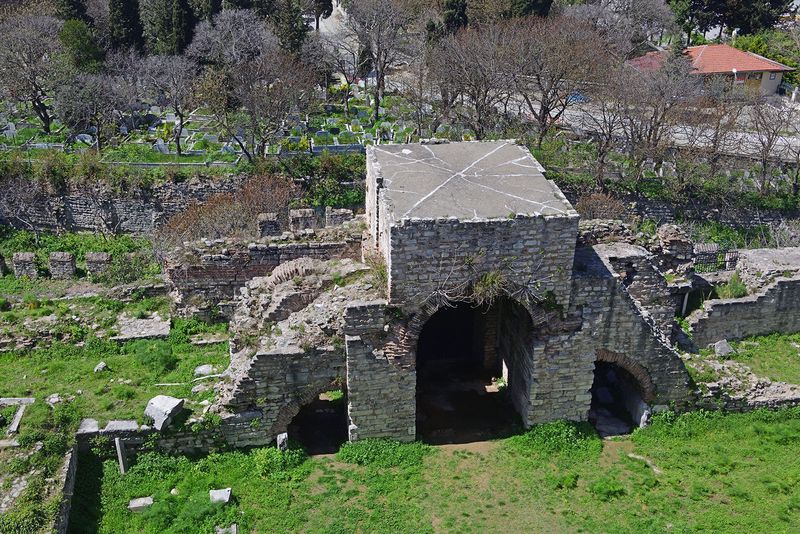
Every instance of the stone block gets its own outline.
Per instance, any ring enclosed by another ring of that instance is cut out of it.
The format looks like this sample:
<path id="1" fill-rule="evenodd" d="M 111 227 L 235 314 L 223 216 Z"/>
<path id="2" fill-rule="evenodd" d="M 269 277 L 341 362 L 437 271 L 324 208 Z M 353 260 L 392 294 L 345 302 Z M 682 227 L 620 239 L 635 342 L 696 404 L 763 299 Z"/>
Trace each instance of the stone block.
<path id="1" fill-rule="evenodd" d="M 49 266 L 51 278 L 60 280 L 73 278 L 75 275 L 76 268 L 74 255 L 68 252 L 52 252 L 49 256 Z"/>
<path id="2" fill-rule="evenodd" d="M 131 512 L 140 512 L 153 505 L 153 497 L 143 497 L 130 500 L 128 508 Z"/>
<path id="3" fill-rule="evenodd" d="M 103 432 L 126 432 L 137 431 L 139 428 L 138 423 L 134 420 L 113 420 L 108 422 L 106 426 L 103 430 Z"/>
<path id="4" fill-rule="evenodd" d="M 112 261 L 110 253 L 104 252 L 90 252 L 86 254 L 86 265 L 87 273 L 91 276 L 97 276 L 105 273 L 110 266 Z"/>
<path id="5" fill-rule="evenodd" d="M 164 395 L 158 395 L 149 401 L 144 413 L 146 417 L 150 417 L 154 422 L 153 427 L 159 431 L 169 426 L 173 419 L 183 408 L 184 400 Z"/>
<path id="6" fill-rule="evenodd" d="M 318 227 L 317 215 L 313 209 L 291 209 L 289 212 L 290 230 L 294 232 L 310 229 L 314 229 Z"/>
<path id="7" fill-rule="evenodd" d="M 728 339 L 723 339 L 713 344 L 715 355 L 719 358 L 725 358 L 729 355 L 735 352 L 734 350 L 727 340 Z"/>
<path id="8" fill-rule="evenodd" d="M 210 500 L 213 503 L 221 503 L 225 504 L 230 501 L 232 489 L 230 488 L 224 488 L 226 489 L 213 490 L 209 490 Z"/>
<path id="9" fill-rule="evenodd" d="M 260 237 L 276 236 L 281 234 L 281 229 L 277 213 L 260 213 L 257 218 L 257 222 L 259 230 Z"/>
<path id="10" fill-rule="evenodd" d="M 214 373 L 214 367 L 210 364 L 205 364 L 196 367 L 193 373 L 195 377 L 203 377 L 208 376 Z"/>
<path id="11" fill-rule="evenodd" d="M 277 441 L 277 448 L 282 451 L 284 451 L 288 449 L 288 433 L 282 433 L 278 435 L 276 439 Z"/>
<path id="12" fill-rule="evenodd" d="M 18 278 L 25 276 L 31 279 L 34 279 L 38 277 L 38 271 L 36 265 L 36 261 L 35 254 L 31 252 L 18 252 L 13 254 L 12 263 L 15 276 Z"/>
<path id="13" fill-rule="evenodd" d="M 338 209 L 327 206 L 325 212 L 325 227 L 331 227 L 338 226 L 350 220 L 352 220 L 354 215 L 352 210 L 348 209 Z"/>

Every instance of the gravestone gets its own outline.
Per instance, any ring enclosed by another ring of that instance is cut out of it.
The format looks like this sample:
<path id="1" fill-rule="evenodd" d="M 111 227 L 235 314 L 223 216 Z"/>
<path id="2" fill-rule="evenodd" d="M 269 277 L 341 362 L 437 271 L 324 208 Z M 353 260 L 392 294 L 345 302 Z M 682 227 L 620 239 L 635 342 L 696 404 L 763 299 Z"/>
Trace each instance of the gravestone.
<path id="1" fill-rule="evenodd" d="M 169 154 L 169 149 L 161 138 L 157 139 L 153 146 L 153 149 L 162 154 Z"/>

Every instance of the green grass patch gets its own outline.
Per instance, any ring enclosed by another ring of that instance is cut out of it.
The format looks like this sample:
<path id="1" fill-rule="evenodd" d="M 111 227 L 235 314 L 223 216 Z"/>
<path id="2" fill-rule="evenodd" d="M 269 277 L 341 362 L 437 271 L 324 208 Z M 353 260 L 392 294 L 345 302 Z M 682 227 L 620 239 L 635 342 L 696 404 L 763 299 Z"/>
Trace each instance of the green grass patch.
<path id="1" fill-rule="evenodd" d="M 72 506 L 90 508 L 79 517 L 98 517 L 98 525 L 89 523 L 73 532 L 132 532 L 195 532 L 236 521 L 243 531 L 364 532 L 635 532 L 794 532 L 800 530 L 800 463 L 793 445 L 800 440 L 800 408 L 779 411 L 729 415 L 709 412 L 658 414 L 652 425 L 623 440 L 602 441 L 584 425 L 562 422 L 539 425 L 524 434 L 480 447 L 438 449 L 420 444 L 375 440 L 345 445 L 336 458 L 287 459 L 278 451 L 229 452 L 194 460 L 151 454 L 142 455 L 126 476 L 119 475 L 115 461 L 106 461 L 99 484 L 101 497 L 94 502 L 80 491 Z M 208 489 L 232 487 L 234 500 L 225 507 L 209 506 Z M 129 499 L 153 494 L 156 504 L 151 511 L 133 515 L 126 508 Z M 646 458 L 654 467 L 629 453 Z"/>
<path id="2" fill-rule="evenodd" d="M 732 344 L 736 351 L 728 357 L 747 365 L 756 375 L 761 376 L 777 381 L 781 381 L 800 385 L 800 334 L 773 334 L 766 336 L 752 337 L 737 343 Z"/>

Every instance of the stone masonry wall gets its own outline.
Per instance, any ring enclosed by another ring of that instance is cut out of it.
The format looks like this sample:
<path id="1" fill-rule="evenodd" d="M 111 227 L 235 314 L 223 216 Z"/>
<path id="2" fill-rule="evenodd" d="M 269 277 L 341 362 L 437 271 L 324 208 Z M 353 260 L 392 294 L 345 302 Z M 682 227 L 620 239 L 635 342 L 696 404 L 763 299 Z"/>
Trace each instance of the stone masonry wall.
<path id="1" fill-rule="evenodd" d="M 416 407 L 416 372 L 406 359 L 393 357 L 383 349 L 387 309 L 385 300 L 362 303 L 356 302 L 347 308 L 345 316 L 345 341 L 347 357 L 348 412 L 350 422 L 350 439 L 379 438 L 390 438 L 406 441 L 413 441 L 415 437 Z"/>
<path id="2" fill-rule="evenodd" d="M 705 302 L 703 310 L 690 318 L 694 343 L 701 348 L 722 339 L 734 340 L 757 335 L 766 335 L 774 332 L 793 333 L 800 331 L 800 276 L 789 279 L 780 279 L 759 293 L 736 299 L 709 300 Z"/>
<path id="3" fill-rule="evenodd" d="M 78 191 L 69 191 L 59 194 L 44 196 L 44 201 L 26 207 L 26 212 L 31 214 L 30 222 L 39 230 L 94 231 L 102 228 L 121 233 L 145 234 L 151 232 L 156 226 L 183 211 L 194 202 L 203 202 L 214 194 L 238 191 L 245 178 L 242 174 L 222 177 L 197 177 L 186 181 L 162 183 L 148 189 L 138 189 L 124 193 L 115 192 L 110 190 L 95 199 Z M 15 225 L 15 219 L 0 209 L 0 224 Z"/>
<path id="4" fill-rule="evenodd" d="M 577 420 L 586 420 L 591 399 L 590 390 L 593 380 L 594 363 L 599 359 L 612 360 L 638 378 L 641 384 L 652 390 L 642 392 L 649 404 L 664 405 L 674 402 L 682 407 L 688 400 L 688 375 L 677 353 L 669 347 L 665 338 L 660 335 L 652 318 L 643 316 L 608 264 L 591 249 L 583 249 L 577 259 L 571 304 L 567 315 L 580 317 L 581 325 L 577 331 L 554 332 L 534 341 L 533 380 L 529 424 L 563 418 Z"/>
<path id="5" fill-rule="evenodd" d="M 242 244 L 231 244 L 217 253 L 206 252 L 201 249 L 194 253 L 192 258 L 168 261 L 165 271 L 166 277 L 177 306 L 184 314 L 191 314 L 197 309 L 206 309 L 233 298 L 237 290 L 244 286 L 246 282 L 256 277 L 269 275 L 275 267 L 288 261 L 304 257 L 327 260 L 328 259 L 360 258 L 360 241 L 348 240 L 329 242 L 302 241 L 298 242 L 273 242 Z"/>
<path id="6" fill-rule="evenodd" d="M 445 284 L 452 286 L 472 281 L 489 271 L 499 271 L 508 282 L 531 289 L 540 295 L 552 290 L 558 302 L 564 304 L 568 303 L 576 234 L 578 230 L 578 215 L 569 216 L 521 217 L 510 219 L 463 221 L 452 219 L 427 220 L 417 219 L 405 220 L 390 228 L 390 251 L 388 262 L 390 303 L 412 311 Z"/>

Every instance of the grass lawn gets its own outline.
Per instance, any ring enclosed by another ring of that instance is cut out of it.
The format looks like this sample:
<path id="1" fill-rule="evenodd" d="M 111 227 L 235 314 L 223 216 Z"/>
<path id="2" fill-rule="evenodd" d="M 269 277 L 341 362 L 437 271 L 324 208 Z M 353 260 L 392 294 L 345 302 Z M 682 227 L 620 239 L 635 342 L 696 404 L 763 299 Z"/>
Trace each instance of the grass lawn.
<path id="1" fill-rule="evenodd" d="M 659 415 L 651 426 L 625 439 L 603 442 L 586 426 L 560 422 L 537 426 L 527 433 L 496 442 L 465 447 L 432 448 L 418 443 L 402 445 L 378 440 L 345 445 L 336 458 L 314 458 L 298 463 L 295 455 L 276 456 L 277 451 L 229 452 L 194 460 L 151 453 L 142 454 L 127 475 L 121 476 L 113 459 L 103 463 L 85 456 L 74 505 L 72 532 L 212 532 L 214 526 L 237 522 L 244 532 L 637 532 L 771 532 L 796 532 L 800 530 L 800 408 L 778 411 L 728 415 L 705 412 Z M 234 500 L 226 506 L 208 503 L 208 489 L 233 487 Z M 156 504 L 149 510 L 135 515 L 125 509 L 130 498 L 152 495 Z"/>
<path id="2" fill-rule="evenodd" d="M 800 334 L 789 335 L 785 334 L 771 334 L 773 335 L 755 337 L 733 344 L 736 352 L 729 357 L 750 367 L 755 374 L 777 381 L 781 381 L 800 385 Z"/>
<path id="3" fill-rule="evenodd" d="M 89 338 L 84 346 L 56 343 L 52 347 L 22 352 L 0 353 L 0 396 L 17 397 L 33 396 L 38 400 L 29 407 L 22 422 L 21 433 L 37 428 L 38 424 L 48 416 L 50 409 L 43 399 L 56 392 L 63 398 L 75 396 L 74 404 L 82 417 L 99 419 L 101 425 L 111 419 L 135 419 L 143 423 L 143 412 L 148 400 L 159 393 L 201 401 L 202 395 L 191 395 L 193 371 L 197 365 L 212 364 L 221 371 L 228 366 L 227 344 L 196 346 L 189 343 L 187 336 L 196 327 L 192 323 L 177 321 L 169 340 L 141 340 L 124 343 Z M 94 373 L 93 369 L 102 360 L 108 365 L 109 371 Z M 156 386 L 157 383 L 179 383 L 188 383 L 181 386 Z"/>

